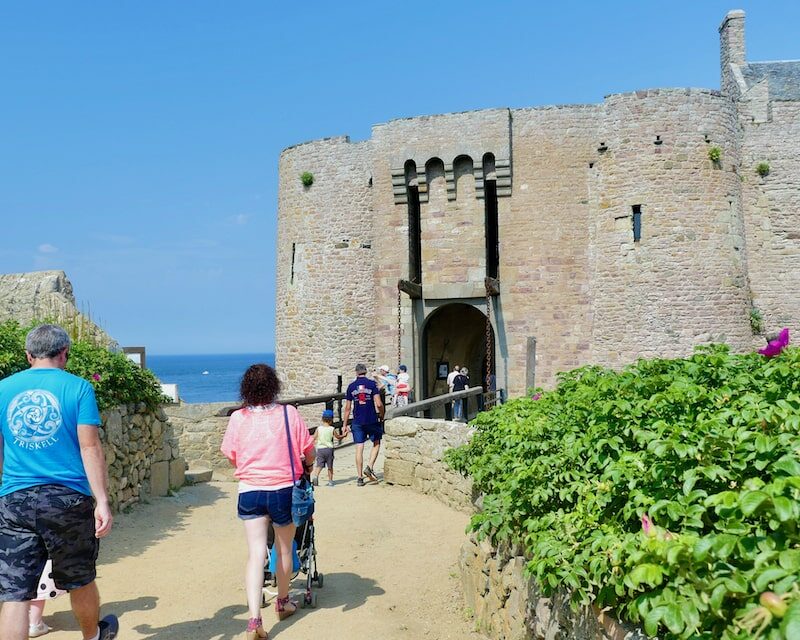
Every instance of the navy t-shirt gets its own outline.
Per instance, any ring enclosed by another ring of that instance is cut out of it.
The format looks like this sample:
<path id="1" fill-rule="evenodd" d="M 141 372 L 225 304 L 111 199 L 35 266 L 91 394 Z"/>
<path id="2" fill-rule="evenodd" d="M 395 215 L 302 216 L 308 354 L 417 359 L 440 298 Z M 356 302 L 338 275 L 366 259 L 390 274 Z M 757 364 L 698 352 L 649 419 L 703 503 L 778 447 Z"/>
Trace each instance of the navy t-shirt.
<path id="1" fill-rule="evenodd" d="M 374 381 L 364 376 L 359 376 L 348 386 L 345 399 L 351 401 L 353 410 L 352 424 L 359 426 L 374 424 L 379 422 L 379 417 L 374 404 L 374 396 L 379 394 L 378 386 Z"/>

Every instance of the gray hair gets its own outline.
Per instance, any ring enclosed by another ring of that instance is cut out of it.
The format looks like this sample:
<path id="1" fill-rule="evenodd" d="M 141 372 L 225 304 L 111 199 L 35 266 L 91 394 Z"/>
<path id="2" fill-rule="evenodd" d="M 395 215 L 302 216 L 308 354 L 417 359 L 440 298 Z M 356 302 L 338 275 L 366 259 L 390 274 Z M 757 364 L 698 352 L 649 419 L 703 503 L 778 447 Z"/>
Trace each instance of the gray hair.
<path id="1" fill-rule="evenodd" d="M 367 369 L 366 365 L 360 363 L 356 365 L 355 370 L 356 374 L 365 374 L 367 373 Z"/>
<path id="2" fill-rule="evenodd" d="M 467 375 L 469 371 L 467 367 L 462 367 L 460 371 L 461 374 L 463 375 Z"/>
<path id="3" fill-rule="evenodd" d="M 27 334 L 25 344 L 25 350 L 34 358 L 52 358 L 56 356 L 66 348 L 70 347 L 71 341 L 69 336 L 63 328 L 57 325 L 49 324 L 44 324 L 36 327 Z"/>

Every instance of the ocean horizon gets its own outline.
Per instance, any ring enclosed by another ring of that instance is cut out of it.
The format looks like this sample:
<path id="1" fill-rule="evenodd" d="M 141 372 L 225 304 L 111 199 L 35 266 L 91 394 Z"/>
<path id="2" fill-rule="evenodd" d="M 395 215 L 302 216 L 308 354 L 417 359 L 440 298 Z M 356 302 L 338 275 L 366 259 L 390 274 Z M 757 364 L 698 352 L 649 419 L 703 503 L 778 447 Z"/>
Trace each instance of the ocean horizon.
<path id="1" fill-rule="evenodd" d="M 163 384 L 177 384 L 180 400 L 190 403 L 227 402 L 235 403 L 238 399 L 241 376 L 250 365 L 261 362 L 273 365 L 275 360 L 274 353 L 253 353 L 249 354 L 201 354 L 179 355 L 146 355 L 146 365 Z"/>

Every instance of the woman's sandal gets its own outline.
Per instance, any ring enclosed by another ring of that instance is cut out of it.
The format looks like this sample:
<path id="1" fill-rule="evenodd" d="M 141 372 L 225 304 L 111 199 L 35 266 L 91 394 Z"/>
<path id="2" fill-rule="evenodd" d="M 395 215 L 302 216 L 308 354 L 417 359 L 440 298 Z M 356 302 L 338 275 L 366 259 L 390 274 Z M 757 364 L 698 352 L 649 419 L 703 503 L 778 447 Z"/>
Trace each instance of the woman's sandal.
<path id="1" fill-rule="evenodd" d="M 298 605 L 297 601 L 293 600 L 288 596 L 284 598 L 276 598 L 275 603 L 275 608 L 278 619 L 283 620 L 296 612 Z"/>
<path id="2" fill-rule="evenodd" d="M 263 628 L 262 621 L 260 617 L 258 618 L 249 619 L 246 635 L 246 640 L 268 640 L 268 634 Z"/>

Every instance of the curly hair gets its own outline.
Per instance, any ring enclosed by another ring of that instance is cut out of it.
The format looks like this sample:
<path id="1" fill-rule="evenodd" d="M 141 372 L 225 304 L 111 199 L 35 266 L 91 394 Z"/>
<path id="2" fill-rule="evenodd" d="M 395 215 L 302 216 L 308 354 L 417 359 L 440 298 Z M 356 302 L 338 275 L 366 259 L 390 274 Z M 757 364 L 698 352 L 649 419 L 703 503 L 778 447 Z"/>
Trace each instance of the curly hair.
<path id="1" fill-rule="evenodd" d="M 243 406 L 249 406 L 268 405 L 275 401 L 281 389 L 281 384 L 276 372 L 272 367 L 266 364 L 254 364 L 249 367 L 242 377 L 240 385 L 240 396 Z"/>

